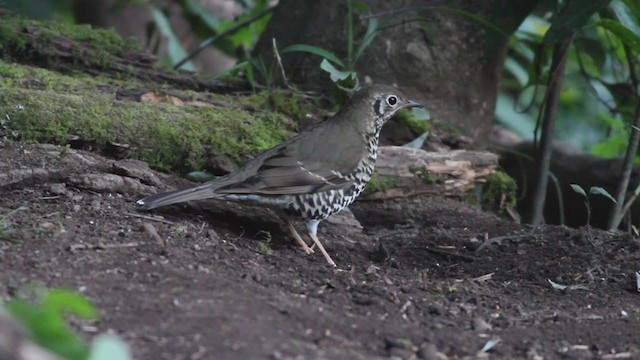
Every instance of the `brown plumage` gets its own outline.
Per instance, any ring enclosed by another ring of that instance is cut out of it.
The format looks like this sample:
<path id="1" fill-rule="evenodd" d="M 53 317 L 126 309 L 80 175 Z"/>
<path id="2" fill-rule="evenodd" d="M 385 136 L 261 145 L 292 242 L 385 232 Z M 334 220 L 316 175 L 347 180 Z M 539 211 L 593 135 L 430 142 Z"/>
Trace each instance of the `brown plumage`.
<path id="1" fill-rule="evenodd" d="M 316 236 L 318 223 L 352 203 L 370 180 L 375 164 L 380 131 L 385 122 L 399 110 L 420 105 L 406 98 L 395 88 L 383 85 L 370 85 L 359 90 L 338 113 L 321 124 L 286 141 L 262 153 L 236 171 L 202 185 L 190 189 L 167 192 L 142 198 L 138 203 L 148 209 L 186 201 L 216 198 L 269 207 L 284 219 L 291 234 L 307 254 L 314 251 L 301 239 L 290 220 L 304 219 L 310 236 L 331 266 L 335 264 Z"/>

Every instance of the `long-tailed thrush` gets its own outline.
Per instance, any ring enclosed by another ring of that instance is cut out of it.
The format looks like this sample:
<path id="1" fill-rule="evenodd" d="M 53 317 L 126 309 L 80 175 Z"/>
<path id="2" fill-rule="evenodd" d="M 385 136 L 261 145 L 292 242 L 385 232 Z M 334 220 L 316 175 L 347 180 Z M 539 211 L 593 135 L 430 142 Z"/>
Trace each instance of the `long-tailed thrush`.
<path id="1" fill-rule="evenodd" d="M 214 198 L 263 206 L 271 209 L 284 220 L 291 234 L 306 253 L 314 252 L 300 236 L 293 225 L 292 220 L 299 219 L 305 220 L 309 236 L 331 266 L 335 264 L 317 237 L 317 229 L 319 222 L 350 205 L 366 186 L 372 175 L 376 161 L 379 137 L 382 126 L 400 109 L 422 105 L 408 99 L 393 87 L 382 85 L 370 85 L 358 90 L 337 114 L 313 128 L 294 137 L 260 154 L 237 170 L 210 182 L 193 188 L 162 193 L 146 197 L 136 202 L 148 209 L 186 201 Z"/>

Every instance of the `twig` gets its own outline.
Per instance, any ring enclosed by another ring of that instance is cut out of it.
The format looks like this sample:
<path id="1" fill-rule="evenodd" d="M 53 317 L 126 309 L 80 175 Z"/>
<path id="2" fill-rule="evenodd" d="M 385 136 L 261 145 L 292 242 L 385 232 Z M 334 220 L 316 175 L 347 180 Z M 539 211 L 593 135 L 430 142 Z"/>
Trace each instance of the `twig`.
<path id="1" fill-rule="evenodd" d="M 487 281 L 491 279 L 495 273 L 496 272 L 492 272 L 475 278 L 470 279 L 473 281 L 479 282 L 483 282 Z"/>
<path id="2" fill-rule="evenodd" d="M 122 248 L 135 247 L 140 245 L 142 243 L 138 242 L 128 242 L 130 243 L 114 244 L 99 244 L 94 246 L 95 249 L 105 249 L 118 248 Z"/>
<path id="3" fill-rule="evenodd" d="M 58 199 L 62 196 L 60 195 L 54 195 L 56 196 L 51 196 L 39 197 L 38 200 L 53 200 Z"/>
<path id="4" fill-rule="evenodd" d="M 627 200 L 619 215 L 622 216 L 628 213 L 629 209 L 631 206 L 635 201 L 640 194 L 640 184 L 638 187 L 631 197 Z"/>
<path id="5" fill-rule="evenodd" d="M 58 215 L 62 212 L 56 211 L 55 212 L 49 213 L 42 216 L 41 218 L 47 218 L 53 216 Z"/>
<path id="6" fill-rule="evenodd" d="M 272 44 L 274 55 L 274 56 L 281 71 L 282 77 L 283 77 L 283 81 L 288 88 L 295 91 L 288 79 L 286 75 L 284 67 L 282 63 L 282 60 L 277 47 L 276 40 L 275 38 L 272 38 Z"/>
<path id="7" fill-rule="evenodd" d="M 539 122 L 541 122 L 541 132 L 539 149 L 536 155 L 536 164 L 537 176 L 534 189 L 530 222 L 535 226 L 540 224 L 543 220 L 543 215 L 546 198 L 549 173 L 553 144 L 552 143 L 557 115 L 559 98 L 562 86 L 564 71 L 569 48 L 577 34 L 574 32 L 564 40 L 554 46 L 554 50 L 551 67 L 552 74 L 549 79 L 548 88 L 539 117 Z"/>
<path id="8" fill-rule="evenodd" d="M 166 247 L 167 243 L 160 237 L 157 231 L 154 226 L 150 223 L 143 223 L 143 229 L 153 237 L 157 244 L 163 247 Z"/>
<path id="9" fill-rule="evenodd" d="M 178 70 L 184 64 L 192 59 L 199 54 L 202 50 L 218 41 L 218 40 L 227 36 L 235 32 L 249 24 L 260 19 L 265 16 L 271 13 L 276 7 L 272 7 L 268 9 L 253 16 L 218 34 L 212 37 L 205 40 L 199 44 L 197 48 L 188 55 L 174 66 L 174 70 Z"/>
<path id="10" fill-rule="evenodd" d="M 580 73 L 588 80 L 587 82 L 594 91 L 596 98 L 603 106 L 605 106 L 610 113 L 618 112 L 613 105 L 612 107 L 605 99 L 601 97 L 595 89 L 593 85 L 592 80 L 598 80 L 602 85 L 606 83 L 600 78 L 593 76 L 589 74 L 585 67 L 582 59 L 581 52 L 576 48 L 576 57 L 577 63 L 579 67 Z"/>
<path id="11" fill-rule="evenodd" d="M 617 229 L 624 215 L 622 211 L 629 182 L 633 168 L 633 164 L 637 153 L 638 146 L 640 142 L 640 97 L 636 94 L 638 102 L 636 107 L 634 123 L 632 127 L 628 145 L 624 160 L 620 170 L 620 177 L 615 198 L 614 210 L 610 214 L 608 225 L 609 230 Z M 638 80 L 635 71 L 635 56 L 627 45 L 623 45 L 629 68 L 630 79 L 634 89 L 638 90 Z"/>
<path id="12" fill-rule="evenodd" d="M 451 257 L 460 259 L 467 262 L 474 262 L 475 258 L 471 256 L 461 254 L 447 251 L 433 248 L 429 247 L 426 247 L 426 251 L 434 254 Z"/>
<path id="13" fill-rule="evenodd" d="M 489 239 L 484 242 L 476 249 L 475 248 L 475 253 L 477 253 L 489 246 L 506 240 L 517 241 L 527 239 L 533 236 L 539 227 L 534 227 L 529 233 L 521 235 L 514 235 L 500 236 Z"/>
<path id="14" fill-rule="evenodd" d="M 124 215 L 140 218 L 148 220 L 160 222 L 171 225 L 175 225 L 175 223 L 167 220 L 150 216 L 146 216 L 146 215 L 124 212 Z"/>
<path id="15" fill-rule="evenodd" d="M 375 13 L 368 15 L 360 16 L 359 19 L 360 21 L 368 20 L 372 18 L 378 18 L 390 15 L 398 15 L 409 12 L 416 12 L 422 10 L 437 9 L 437 6 L 410 6 L 399 9 L 393 9 L 386 11 Z"/>
<path id="16" fill-rule="evenodd" d="M 73 244 L 68 247 L 69 251 L 86 250 L 100 250 L 118 248 L 126 248 L 139 246 L 142 243 L 138 242 L 128 242 L 130 243 L 114 244 L 97 244 L 93 245 L 85 244 Z"/>

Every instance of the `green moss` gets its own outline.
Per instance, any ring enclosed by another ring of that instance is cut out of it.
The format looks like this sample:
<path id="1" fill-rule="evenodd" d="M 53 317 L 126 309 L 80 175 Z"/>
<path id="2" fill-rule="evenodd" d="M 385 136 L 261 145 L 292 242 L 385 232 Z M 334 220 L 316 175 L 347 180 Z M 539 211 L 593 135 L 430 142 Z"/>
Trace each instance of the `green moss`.
<path id="1" fill-rule="evenodd" d="M 517 185 L 514 179 L 507 174 L 501 171 L 497 171 L 487 177 L 485 185 L 483 187 L 482 195 L 483 203 L 493 203 L 492 208 L 496 208 L 502 210 L 516 207 L 517 201 Z"/>
<path id="2" fill-rule="evenodd" d="M 419 119 L 414 115 L 412 111 L 408 110 L 404 110 L 399 112 L 396 116 L 399 120 L 409 128 L 413 134 L 417 136 L 425 132 L 430 130 L 432 126 L 431 122 L 427 120 L 423 120 Z"/>
<path id="3" fill-rule="evenodd" d="M 40 58 L 50 56 L 49 62 L 54 60 L 55 54 L 61 48 L 55 44 L 64 46 L 68 41 L 60 40 L 66 38 L 82 44 L 67 44 L 73 60 L 94 66 L 105 66 L 111 63 L 113 58 L 128 51 L 139 51 L 140 47 L 131 39 L 124 40 L 113 30 L 92 28 L 88 25 L 74 25 L 61 22 L 43 22 L 15 17 L 1 16 L 0 21 L 0 50 L 12 52 L 14 56 L 19 55 L 30 55 L 37 54 Z"/>
<path id="4" fill-rule="evenodd" d="M 265 230 L 261 230 L 255 235 L 259 240 L 256 245 L 256 249 L 255 250 L 259 253 L 266 255 L 273 255 L 272 242 L 272 236 L 270 232 Z"/>
<path id="5" fill-rule="evenodd" d="M 366 193 L 373 193 L 383 191 L 396 185 L 400 182 L 399 179 L 393 177 L 381 176 L 376 172 L 374 172 L 371 178 L 364 191 Z"/>
<path id="6" fill-rule="evenodd" d="M 429 184 L 435 184 L 440 183 L 442 179 L 436 175 L 433 174 L 423 166 L 410 166 L 409 171 L 417 177 L 423 180 L 424 183 Z"/>
<path id="7" fill-rule="evenodd" d="M 48 90 L 0 88 L 0 116 L 6 119 L 4 126 L 12 133 L 27 142 L 50 142 L 64 144 L 70 136 L 77 136 L 81 139 L 94 141 L 98 144 L 113 143 L 129 144 L 133 148 L 131 156 L 142 159 L 156 166 L 184 172 L 202 168 L 208 155 L 225 155 L 240 159 L 267 149 L 285 140 L 296 124 L 282 115 L 274 113 L 261 113 L 255 116 L 236 108 L 181 106 L 159 103 L 143 103 L 117 100 L 114 95 L 89 92 L 82 95 L 74 94 L 63 94 Z"/>
<path id="8" fill-rule="evenodd" d="M 126 81 L 112 79 L 110 78 L 96 77 L 83 74 L 66 75 L 58 72 L 35 67 L 12 63 L 0 59 L 0 87 L 21 88 L 28 88 L 44 90 L 53 90 L 61 92 L 65 92 L 72 91 L 76 93 L 81 93 L 85 91 L 96 91 L 99 86 L 107 87 L 110 86 L 116 86 L 120 87 L 125 86 L 142 86 L 142 83 L 134 79 Z"/>
<path id="9" fill-rule="evenodd" d="M 280 113 L 295 119 L 300 119 L 304 117 L 306 112 L 303 105 L 302 106 L 304 98 L 300 95 L 294 92 L 270 91 L 262 91 L 239 99 L 239 103 L 256 110 L 268 110 Z"/>

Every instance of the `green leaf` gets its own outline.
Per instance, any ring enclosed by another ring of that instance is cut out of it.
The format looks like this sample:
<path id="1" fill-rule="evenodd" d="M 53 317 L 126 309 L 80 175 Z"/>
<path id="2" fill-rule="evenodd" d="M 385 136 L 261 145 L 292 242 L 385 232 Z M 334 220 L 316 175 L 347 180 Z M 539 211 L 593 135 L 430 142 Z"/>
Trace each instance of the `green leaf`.
<path id="1" fill-rule="evenodd" d="M 83 360 L 87 358 L 88 348 L 84 342 L 68 325 L 64 316 L 67 311 L 88 318 L 95 318 L 96 311 L 86 298 L 81 295 L 65 290 L 51 290 L 44 297 L 42 301 L 32 302 L 20 299 L 13 299 L 6 303 L 6 310 L 21 322 L 31 333 L 35 342 L 41 346 L 71 360 Z"/>
<path id="2" fill-rule="evenodd" d="M 210 30 L 214 32 L 218 32 L 218 28 L 221 22 L 221 19 L 215 15 L 206 8 L 202 6 L 200 2 L 196 0 L 184 0 L 184 4 L 185 8 L 200 19 Z"/>
<path id="3" fill-rule="evenodd" d="M 347 54 L 348 70 L 352 70 L 355 62 L 353 56 L 353 42 L 354 38 L 353 31 L 353 17 L 352 0 L 346 0 L 347 4 L 347 33 L 348 31 L 347 38 Z"/>
<path id="4" fill-rule="evenodd" d="M 364 12 L 370 12 L 370 6 L 364 1 L 354 1 L 352 5 L 353 5 L 353 8 L 359 11 Z"/>
<path id="5" fill-rule="evenodd" d="M 169 56 L 173 64 L 175 64 L 188 56 L 187 52 L 182 46 L 180 41 L 175 34 L 167 18 L 163 12 L 157 8 L 152 6 L 151 9 L 151 13 L 155 23 L 163 36 L 167 39 Z M 192 71 L 196 71 L 194 64 L 190 61 L 182 65 L 182 69 Z"/>
<path id="6" fill-rule="evenodd" d="M 632 31 L 619 22 L 614 20 L 608 19 L 603 19 L 596 23 L 596 26 L 599 26 L 609 31 L 616 36 L 625 44 L 636 50 L 640 49 L 640 35 L 637 35 Z"/>
<path id="7" fill-rule="evenodd" d="M 232 67 L 215 75 L 212 79 L 219 79 L 224 78 L 230 75 L 235 75 L 239 72 L 245 70 L 245 71 L 252 66 L 247 60 L 242 60 L 238 62 Z"/>
<path id="8" fill-rule="evenodd" d="M 576 184 L 570 184 L 571 187 L 573 191 L 579 194 L 580 194 L 586 198 L 587 196 L 586 192 L 584 190 L 580 185 Z"/>
<path id="9" fill-rule="evenodd" d="M 445 7 L 430 7 L 433 9 L 448 11 L 465 17 L 474 21 L 488 28 L 505 37 L 511 36 L 509 35 L 511 34 L 507 32 L 493 23 L 480 16 L 474 14 L 457 8 Z"/>
<path id="10" fill-rule="evenodd" d="M 127 344 L 119 338 L 119 337 L 107 334 L 100 334 L 93 341 L 88 359 L 89 360 L 131 360 L 132 356 L 129 348 Z"/>
<path id="11" fill-rule="evenodd" d="M 623 0 L 613 0 L 611 3 L 611 7 L 620 23 L 636 35 L 640 37 L 640 4 L 635 0 L 621 1 Z"/>
<path id="12" fill-rule="evenodd" d="M 362 41 L 358 47 L 356 51 L 355 58 L 354 56 L 352 68 L 358 60 L 366 49 L 371 43 L 375 37 L 379 28 L 379 21 L 375 18 L 371 18 L 368 23 L 368 27 Z"/>
<path id="13" fill-rule="evenodd" d="M 532 119 L 526 114 L 516 110 L 515 108 L 514 101 L 510 96 L 503 92 L 500 92 L 497 99 L 495 112 L 496 120 L 506 127 L 517 133 L 517 134 L 525 139 L 529 140 L 533 139 L 534 125 Z"/>
<path id="14" fill-rule="evenodd" d="M 188 179 L 197 182 L 201 183 L 205 183 L 209 181 L 213 180 L 218 177 L 214 175 L 205 171 L 193 171 L 189 173 L 188 173 L 186 177 Z"/>
<path id="15" fill-rule="evenodd" d="M 549 279 L 547 279 L 550 284 L 551 284 L 552 288 L 559 290 L 565 290 L 569 287 L 566 285 L 560 284 L 553 281 Z"/>
<path id="16" fill-rule="evenodd" d="M 338 65 L 343 68 L 345 67 L 344 63 L 334 54 L 324 49 L 315 46 L 303 44 L 295 44 L 286 47 L 280 51 L 280 53 L 299 52 L 305 52 L 320 56 L 327 60 L 328 60 Z"/>
<path id="17" fill-rule="evenodd" d="M 513 34 L 519 28 L 522 23 L 532 12 L 537 3 L 534 1 L 513 1 L 508 4 L 504 2 L 499 1 L 493 3 L 489 19 L 490 23 L 494 24 L 500 28 L 505 34 Z M 485 39 L 486 49 L 488 52 L 497 51 L 501 48 L 505 41 L 508 37 L 495 31 L 485 31 Z"/>
<path id="18" fill-rule="evenodd" d="M 416 138 L 409 142 L 402 145 L 400 146 L 405 147 L 412 148 L 421 149 L 426 141 L 430 133 L 430 131 L 426 131 L 420 135 Z"/>
<path id="19" fill-rule="evenodd" d="M 208 181 L 215 180 L 213 179 L 218 178 L 214 175 L 205 171 L 194 171 L 189 173 L 185 176 L 190 180 L 200 183 L 204 183 Z"/>
<path id="20" fill-rule="evenodd" d="M 636 19 L 640 19 L 640 3 L 636 0 L 623 0 L 623 1 L 630 11 L 630 12 Z"/>
<path id="21" fill-rule="evenodd" d="M 617 202 L 609 192 L 605 189 L 601 187 L 591 187 L 590 189 L 590 193 L 592 194 L 596 194 L 604 196 L 610 199 L 612 202 L 617 203 Z"/>
<path id="22" fill-rule="evenodd" d="M 491 339 L 487 341 L 480 351 L 480 352 L 484 353 L 488 353 L 498 345 L 501 341 L 502 340 L 498 338 L 496 339 Z"/>
<path id="23" fill-rule="evenodd" d="M 552 44 L 560 42 L 569 36 L 575 31 L 582 29 L 586 23 L 590 20 L 593 15 L 608 5 L 612 0 L 573 0 L 565 2 L 564 6 L 552 20 L 551 26 L 545 35 L 544 40 L 545 44 Z"/>
<path id="24" fill-rule="evenodd" d="M 516 57 L 509 56 L 505 59 L 504 66 L 505 70 L 511 74 L 521 87 L 524 87 L 529 81 L 529 74 L 527 68 L 523 65 L 519 63 Z"/>
<path id="25" fill-rule="evenodd" d="M 98 316 L 97 311 L 91 302 L 82 295 L 72 291 L 61 289 L 54 289 L 49 291 L 45 298 L 44 303 L 54 311 L 62 312 L 66 311 L 78 316 L 88 319 L 94 319 Z"/>
<path id="26" fill-rule="evenodd" d="M 557 283 L 549 279 L 547 279 L 548 281 L 554 289 L 563 291 L 565 290 L 569 291 L 578 290 L 589 290 L 589 287 L 583 284 L 567 285 Z"/>
<path id="27" fill-rule="evenodd" d="M 322 69 L 329 73 L 331 80 L 335 83 L 339 81 L 345 80 L 349 78 L 349 77 L 356 78 L 356 73 L 352 71 L 343 71 L 336 69 L 325 57 L 322 61 L 320 65 L 321 69 Z"/>
<path id="28" fill-rule="evenodd" d="M 422 107 L 414 107 L 410 109 L 414 117 L 418 120 L 431 120 L 431 115 L 429 111 L 426 108 Z"/>

